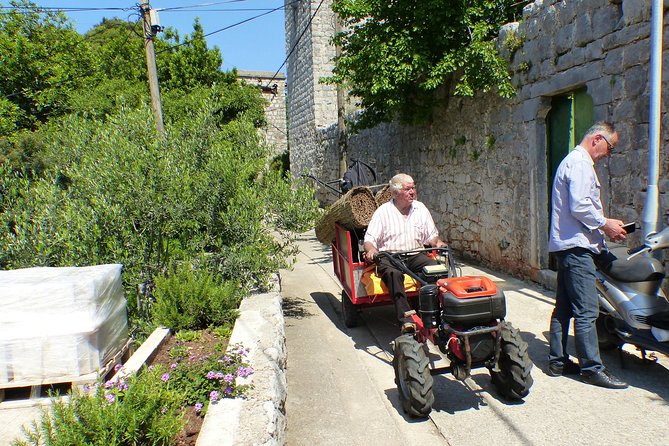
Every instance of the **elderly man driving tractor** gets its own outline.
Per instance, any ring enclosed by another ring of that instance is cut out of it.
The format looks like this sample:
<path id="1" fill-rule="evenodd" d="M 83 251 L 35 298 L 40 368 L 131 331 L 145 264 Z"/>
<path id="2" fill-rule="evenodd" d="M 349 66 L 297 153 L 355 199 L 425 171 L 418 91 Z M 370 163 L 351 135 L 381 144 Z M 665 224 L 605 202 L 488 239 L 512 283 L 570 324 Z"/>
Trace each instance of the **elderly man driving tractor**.
<path id="1" fill-rule="evenodd" d="M 447 246 L 440 238 L 430 212 L 425 205 L 416 199 L 416 189 L 414 181 L 409 175 L 401 173 L 394 176 L 389 183 L 392 199 L 378 208 L 374 213 L 368 226 L 364 238 L 365 260 L 370 263 L 377 262 L 377 272 L 388 289 L 394 303 L 401 326 L 402 333 L 410 333 L 415 331 L 416 327 L 411 317 L 415 312 L 409 305 L 404 286 L 404 273 L 391 263 L 387 257 L 376 258 L 378 251 L 387 251 L 391 252 L 408 251 L 428 246 L 438 248 Z M 417 273 L 426 265 L 434 265 L 439 263 L 421 252 L 408 257 L 405 262 L 407 268 Z"/>

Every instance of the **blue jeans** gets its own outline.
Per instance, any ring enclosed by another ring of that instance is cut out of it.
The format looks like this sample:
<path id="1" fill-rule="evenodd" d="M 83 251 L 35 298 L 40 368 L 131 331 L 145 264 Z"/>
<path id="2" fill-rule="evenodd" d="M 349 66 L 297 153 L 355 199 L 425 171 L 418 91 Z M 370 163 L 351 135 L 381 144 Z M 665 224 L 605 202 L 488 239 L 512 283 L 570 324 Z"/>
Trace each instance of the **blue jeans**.
<path id="1" fill-rule="evenodd" d="M 569 357 L 567 350 L 567 343 L 570 319 L 574 317 L 574 331 L 576 352 L 582 372 L 589 373 L 604 370 L 599 351 L 598 340 L 595 323 L 599 313 L 599 306 L 596 288 L 595 263 L 596 254 L 584 248 L 573 248 L 564 251 L 556 252 L 558 263 L 556 304 L 550 320 L 549 355 L 549 363 L 564 363 Z"/>

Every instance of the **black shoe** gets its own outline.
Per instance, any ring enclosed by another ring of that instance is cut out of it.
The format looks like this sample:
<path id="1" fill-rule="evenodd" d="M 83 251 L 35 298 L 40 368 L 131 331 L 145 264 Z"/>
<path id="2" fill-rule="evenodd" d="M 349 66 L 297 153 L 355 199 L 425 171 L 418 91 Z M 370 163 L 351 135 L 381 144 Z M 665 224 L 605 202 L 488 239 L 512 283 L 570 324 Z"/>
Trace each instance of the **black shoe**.
<path id="1" fill-rule="evenodd" d="M 581 374 L 581 380 L 585 383 L 611 389 L 623 389 L 628 387 L 628 384 L 612 375 L 608 370 L 602 370 L 592 373 L 585 373 Z"/>
<path id="2" fill-rule="evenodd" d="M 547 374 L 550 376 L 555 377 L 565 375 L 576 375 L 580 374 L 580 368 L 577 364 L 570 360 L 568 360 L 563 363 L 555 362 L 549 363 Z"/>

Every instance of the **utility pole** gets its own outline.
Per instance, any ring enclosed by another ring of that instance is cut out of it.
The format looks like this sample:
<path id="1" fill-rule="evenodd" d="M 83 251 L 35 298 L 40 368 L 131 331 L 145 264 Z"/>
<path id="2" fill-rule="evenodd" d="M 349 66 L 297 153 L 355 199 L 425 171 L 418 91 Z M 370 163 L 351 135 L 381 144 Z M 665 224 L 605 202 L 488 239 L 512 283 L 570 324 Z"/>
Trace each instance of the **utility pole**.
<path id="1" fill-rule="evenodd" d="M 149 0 L 142 0 L 140 6 L 143 21 L 144 37 L 144 43 L 146 56 L 147 72 L 151 96 L 151 104 L 154 112 L 157 132 L 161 138 L 164 134 L 164 127 L 160 94 L 156 65 L 155 50 L 153 38 L 161 29 L 160 25 L 156 23 L 152 23 L 151 16 L 151 9 L 149 4 Z"/>
<path id="2" fill-rule="evenodd" d="M 343 86 L 337 84 L 337 99 L 336 97 L 337 109 L 338 145 L 339 163 L 339 178 L 342 178 L 347 169 L 348 149 L 347 133 L 345 117 L 345 94 Z M 335 35 L 339 34 L 342 30 L 339 15 L 335 13 Z M 341 46 L 336 44 L 335 51 L 335 56 L 338 57 L 341 55 Z"/>

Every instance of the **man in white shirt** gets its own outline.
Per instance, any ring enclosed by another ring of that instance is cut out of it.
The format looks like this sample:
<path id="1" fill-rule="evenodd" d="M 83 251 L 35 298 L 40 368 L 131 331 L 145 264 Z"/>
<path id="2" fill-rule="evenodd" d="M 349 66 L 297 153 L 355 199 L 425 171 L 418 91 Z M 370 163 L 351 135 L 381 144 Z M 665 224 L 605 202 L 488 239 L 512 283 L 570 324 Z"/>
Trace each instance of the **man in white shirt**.
<path id="1" fill-rule="evenodd" d="M 603 365 L 601 360 L 595 323 L 600 311 L 596 289 L 595 264 L 597 257 L 606 249 L 604 234 L 614 241 L 625 241 L 626 235 L 622 221 L 605 217 L 600 197 L 600 183 L 594 168 L 594 162 L 607 157 L 618 142 L 618 133 L 610 122 L 598 122 L 587 131 L 581 143 L 563 159 L 557 170 L 552 189 L 552 208 L 549 247 L 549 251 L 555 253 L 558 263 L 556 300 L 550 323 L 548 375 L 555 376 L 580 373 L 583 382 L 607 388 L 626 388 L 627 384 L 610 374 Z M 567 352 L 567 342 L 570 320 L 573 316 L 575 343 L 579 366 L 572 362 Z"/>
<path id="2" fill-rule="evenodd" d="M 416 200 L 416 190 L 414 181 L 408 174 L 397 174 L 389 182 L 392 199 L 378 208 L 373 215 L 367 228 L 364 239 L 365 259 L 372 264 L 378 251 L 399 252 L 421 248 L 425 245 L 433 247 L 442 247 L 447 246 L 440 238 L 430 213 L 424 204 Z M 385 257 L 377 260 L 377 273 L 388 288 L 396 308 L 398 319 L 402 325 L 402 333 L 415 331 L 415 327 L 411 320 L 411 315 L 416 312 L 409 306 L 404 287 L 404 274 L 390 263 Z M 438 263 L 421 253 L 409 257 L 405 263 L 410 270 L 418 272 L 426 265 Z"/>

